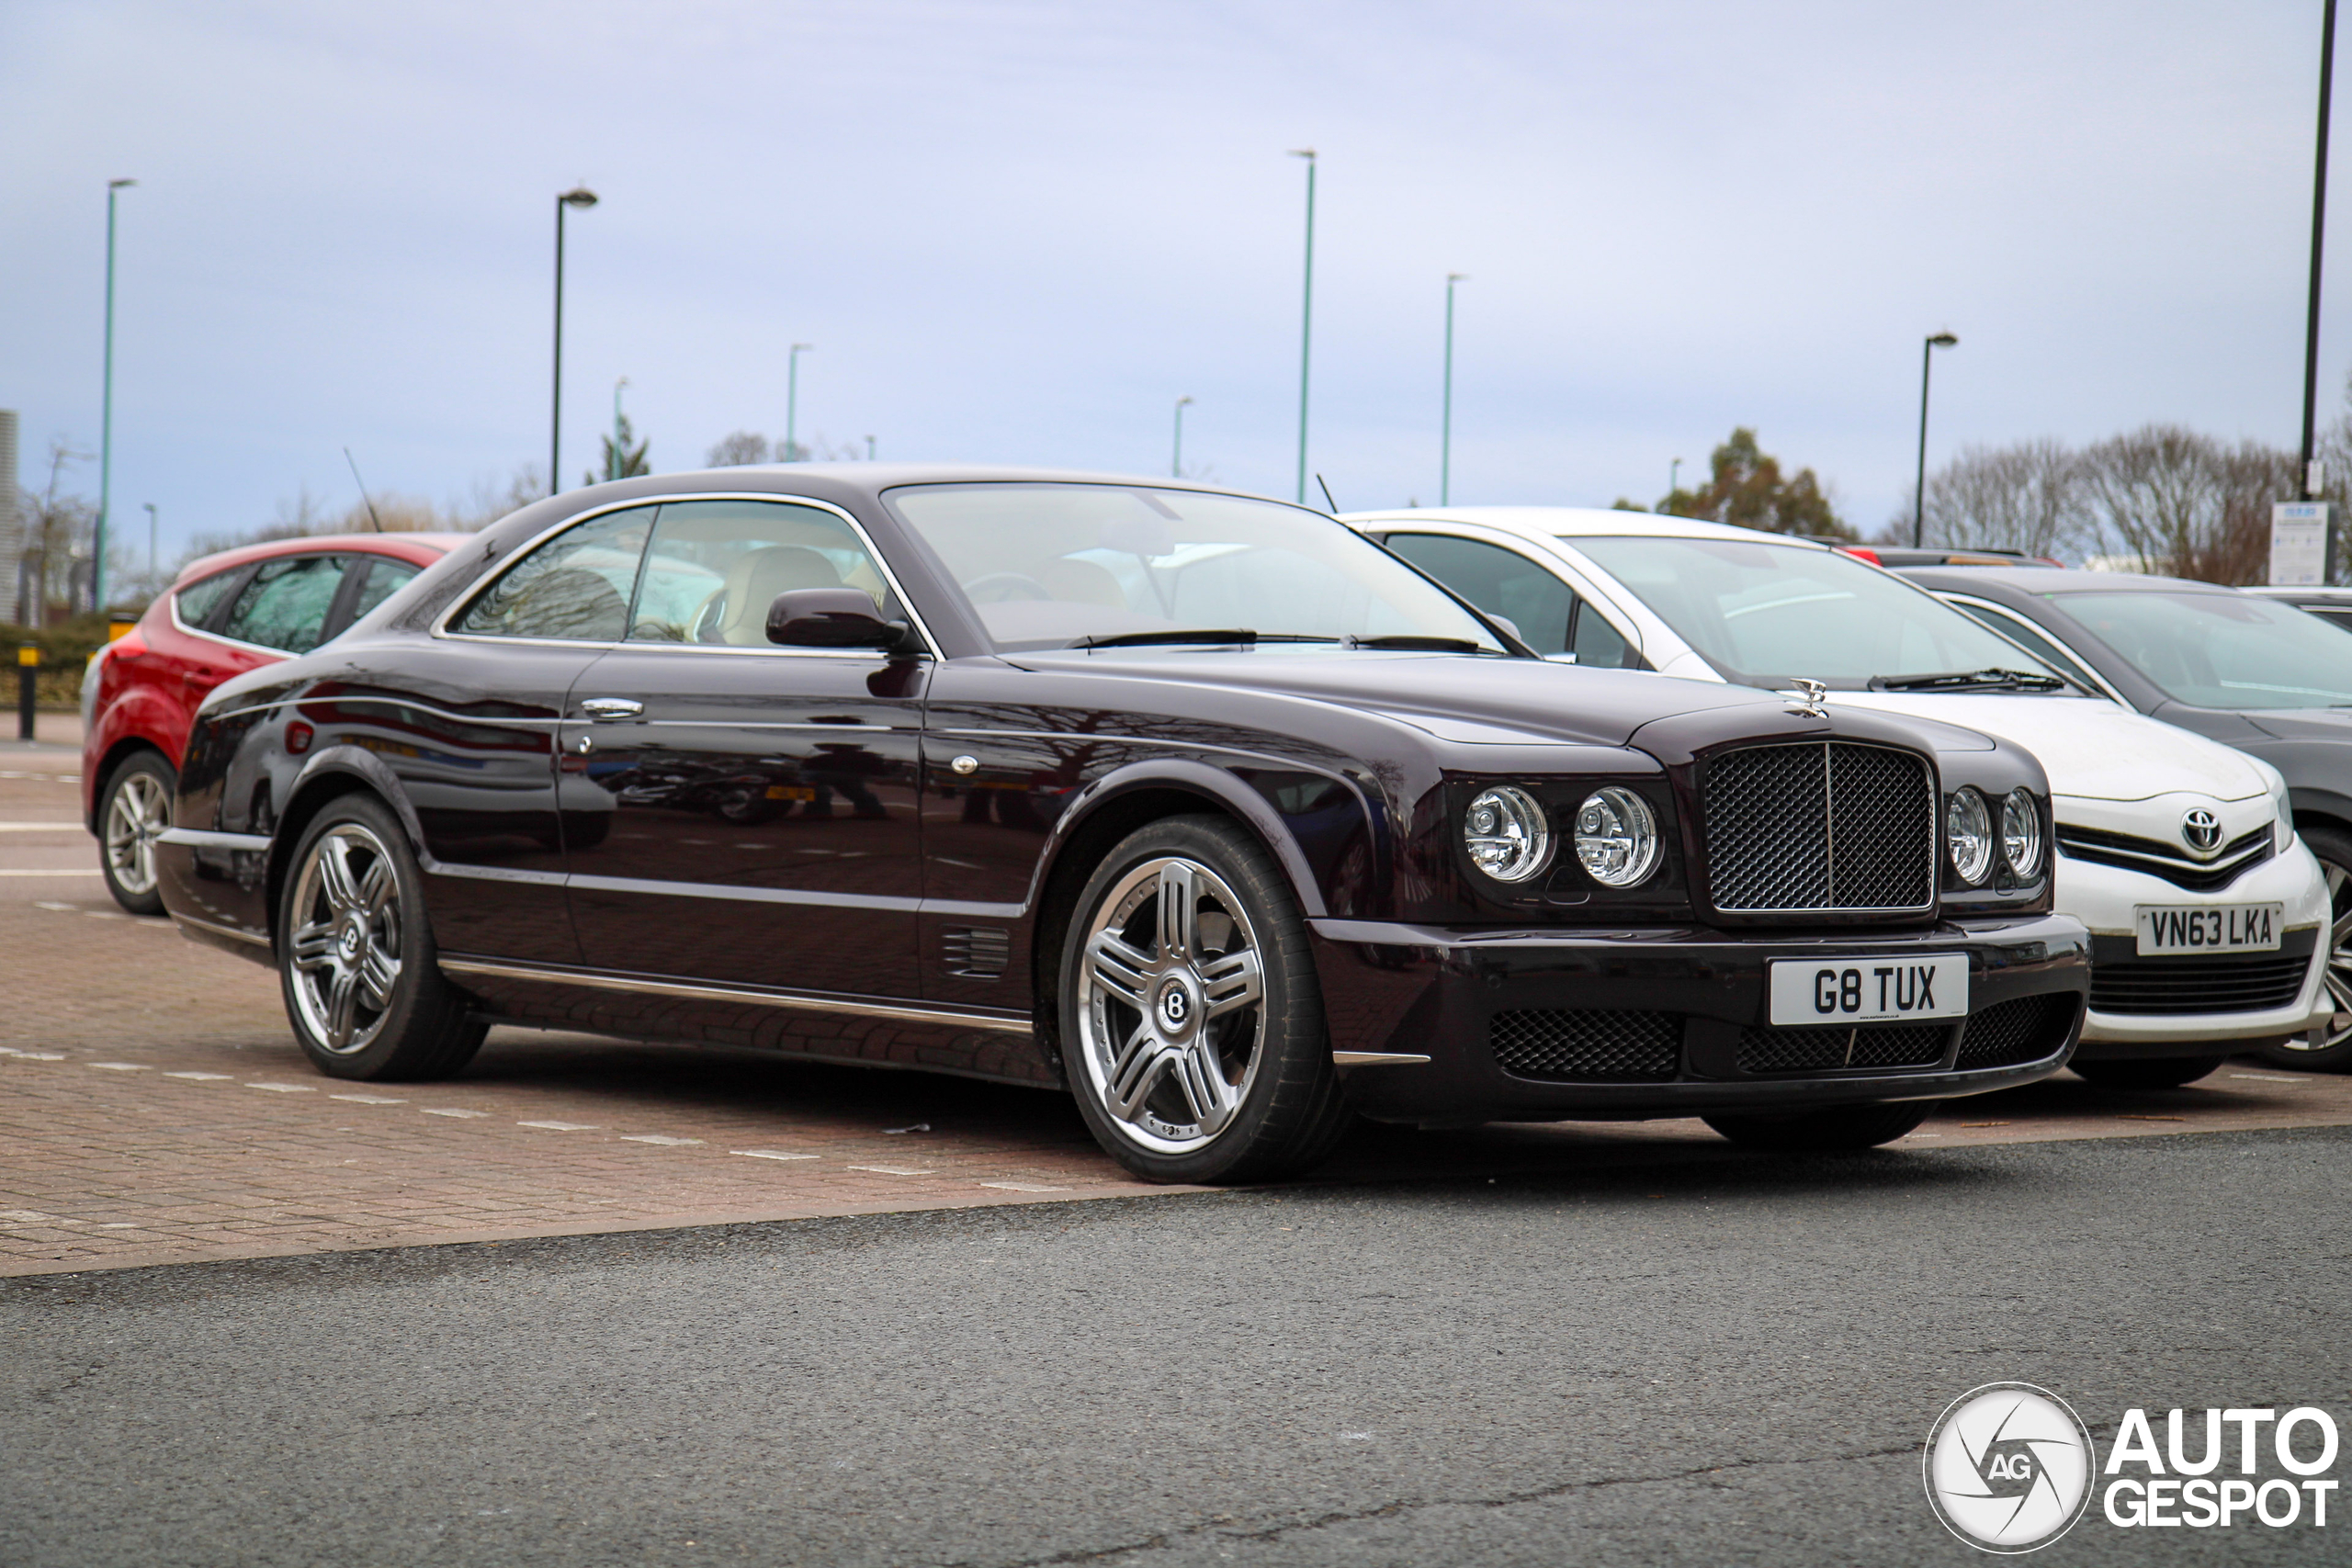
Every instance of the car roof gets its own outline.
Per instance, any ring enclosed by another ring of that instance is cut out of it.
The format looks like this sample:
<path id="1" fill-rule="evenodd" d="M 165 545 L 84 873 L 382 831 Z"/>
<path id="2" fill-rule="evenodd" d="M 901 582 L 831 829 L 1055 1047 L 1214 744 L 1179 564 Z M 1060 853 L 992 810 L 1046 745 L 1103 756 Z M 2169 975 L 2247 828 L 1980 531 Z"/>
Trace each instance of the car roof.
<path id="1" fill-rule="evenodd" d="M 467 533 L 405 532 L 305 536 L 247 544 L 199 558 L 182 568 L 175 581 L 175 586 L 252 561 L 287 555 L 337 552 L 380 554 L 427 566 L 474 536 Z"/>
<path id="2" fill-rule="evenodd" d="M 1642 536 L 1769 542 L 1798 548 L 1823 549 L 1830 547 L 1804 538 L 1685 517 L 1616 509 L 1576 507 L 1492 506 L 1419 508 L 1342 514 L 1342 520 L 1357 525 L 1368 523 L 1456 522 L 1480 525 L 1532 538 L 1552 539 L 1600 536 Z"/>
<path id="3" fill-rule="evenodd" d="M 1905 576 L 1951 591 L 1965 592 L 1973 585 L 1996 584 L 2025 594 L 2048 595 L 2086 592 L 2198 592 L 2228 594 L 2239 592 L 2235 588 L 2194 580 L 2127 572 L 1980 567 L 1903 567 L 1894 569 Z"/>
<path id="4" fill-rule="evenodd" d="M 2352 604 L 2352 588 L 2312 585 L 2297 586 L 2251 585 L 2241 591 L 2261 596 L 2277 598 L 2295 603 L 2307 602 L 2324 604 Z"/>

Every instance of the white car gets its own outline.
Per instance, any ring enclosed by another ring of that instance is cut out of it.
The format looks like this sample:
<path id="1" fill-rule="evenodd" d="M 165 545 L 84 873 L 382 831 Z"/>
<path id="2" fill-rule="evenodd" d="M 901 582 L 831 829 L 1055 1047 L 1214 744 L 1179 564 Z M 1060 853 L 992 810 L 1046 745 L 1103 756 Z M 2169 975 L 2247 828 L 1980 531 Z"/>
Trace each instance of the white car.
<path id="1" fill-rule="evenodd" d="M 2093 931 L 2095 974 L 2075 1071 L 2101 1084 L 2174 1088 L 2207 1075 L 2233 1051 L 2308 1032 L 2333 1015 L 2323 988 L 2331 906 L 2321 867 L 2295 835 L 2283 779 L 2266 762 L 2080 690 L 2026 651 L 1900 577 L 1818 544 L 1705 522 L 1619 510 L 1504 507 L 1402 511 L 1344 519 L 1516 629 L 1536 651 L 1565 660 L 1778 689 L 1818 681 L 1829 701 L 1936 719 L 2015 741 L 2039 756 L 2051 780 L 2056 843 L 2054 904 Z M 1951 833 L 2000 838 L 2000 829 L 1955 795 Z M 1995 853 L 1984 876 L 2007 874 Z"/>

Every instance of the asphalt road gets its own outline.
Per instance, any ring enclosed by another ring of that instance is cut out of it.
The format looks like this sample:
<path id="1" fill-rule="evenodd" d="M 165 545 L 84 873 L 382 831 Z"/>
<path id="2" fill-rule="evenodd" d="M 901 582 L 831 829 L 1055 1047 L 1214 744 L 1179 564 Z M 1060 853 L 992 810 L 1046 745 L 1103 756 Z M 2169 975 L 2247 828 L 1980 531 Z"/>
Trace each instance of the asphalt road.
<path id="1" fill-rule="evenodd" d="M 2124 1406 L 2322 1404 L 2352 1415 L 2344 1185 L 2352 1130 L 2326 1128 L 1795 1158 L 1719 1153 L 1605 1173 L 1164 1197 L 328 1255 L 0 1281 L 0 1561 L 11 1564 L 336 1563 L 1414 1564 L 1975 1562 L 1922 1502 L 1917 1450 L 1938 1411 L 1974 1384 L 2030 1380 L 2071 1400 L 2105 1444 Z M 2094 1513 L 2037 1562 L 2344 1561 L 2345 1521 L 2325 1529 L 2118 1530 Z"/>

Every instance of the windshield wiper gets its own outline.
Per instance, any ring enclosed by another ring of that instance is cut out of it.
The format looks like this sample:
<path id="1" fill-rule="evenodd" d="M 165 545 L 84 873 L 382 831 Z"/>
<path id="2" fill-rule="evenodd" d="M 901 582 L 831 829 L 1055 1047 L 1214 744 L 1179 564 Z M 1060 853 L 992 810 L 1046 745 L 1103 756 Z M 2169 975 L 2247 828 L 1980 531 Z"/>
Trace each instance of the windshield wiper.
<path id="1" fill-rule="evenodd" d="M 1339 643 L 1341 637 L 1287 633 L 1264 633 L 1244 628 L 1170 629 L 1077 638 L 1069 647 L 1087 649 L 1119 647 L 1190 644 L 1218 645 L 1253 645 L 1260 642 L 1301 642 Z"/>
<path id="2" fill-rule="evenodd" d="M 1868 682 L 1868 690 L 1888 692 L 1946 692 L 1999 690 L 2043 692 L 2063 689 L 2070 682 L 2054 676 L 1992 667 L 1986 670 L 1910 676 L 1873 676 Z"/>
<path id="3" fill-rule="evenodd" d="M 1410 634 L 1393 634 L 1374 637 L 1351 637 L 1345 639 L 1348 648 L 1384 650 L 1478 653 L 1488 650 L 1481 644 L 1472 639 L 1440 636 Z"/>

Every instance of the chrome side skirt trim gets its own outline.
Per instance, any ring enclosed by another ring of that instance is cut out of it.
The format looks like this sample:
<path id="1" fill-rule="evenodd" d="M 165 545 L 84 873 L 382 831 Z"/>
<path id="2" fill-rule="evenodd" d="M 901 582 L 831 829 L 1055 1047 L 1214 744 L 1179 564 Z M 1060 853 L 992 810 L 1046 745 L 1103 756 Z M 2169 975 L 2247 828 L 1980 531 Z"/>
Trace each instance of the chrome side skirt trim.
<path id="1" fill-rule="evenodd" d="M 953 1010 L 876 1002 L 860 998 L 756 989 L 444 955 L 438 967 L 454 976 L 472 975 L 621 992 L 771 1007 L 785 1010 L 970 1029 L 1027 1037 L 1034 1032 L 1030 1021 Z"/>
<path id="2" fill-rule="evenodd" d="M 250 852 L 266 852 L 273 840 L 267 835 L 233 833 L 174 827 L 159 836 L 158 842 L 172 846 Z"/>
<path id="3" fill-rule="evenodd" d="M 203 919 L 174 910 L 170 916 L 176 925 L 194 928 L 235 942 L 266 949 L 273 945 L 268 938 L 240 929 Z"/>
<path id="4" fill-rule="evenodd" d="M 1426 1065 L 1433 1059 L 1429 1055 L 1413 1054 L 1345 1051 L 1335 1050 L 1330 1054 L 1335 1066 L 1370 1066 L 1397 1065 Z"/>

